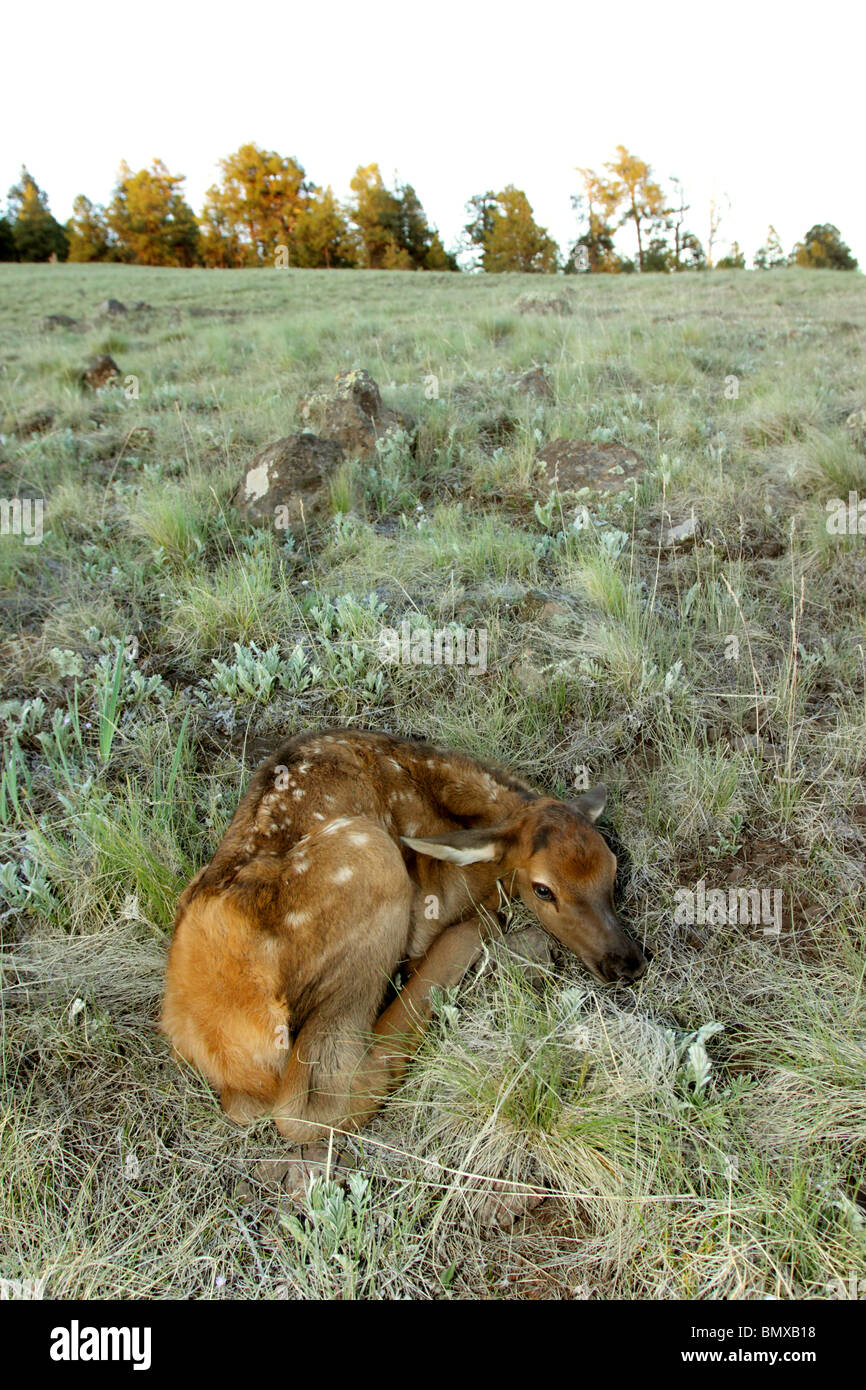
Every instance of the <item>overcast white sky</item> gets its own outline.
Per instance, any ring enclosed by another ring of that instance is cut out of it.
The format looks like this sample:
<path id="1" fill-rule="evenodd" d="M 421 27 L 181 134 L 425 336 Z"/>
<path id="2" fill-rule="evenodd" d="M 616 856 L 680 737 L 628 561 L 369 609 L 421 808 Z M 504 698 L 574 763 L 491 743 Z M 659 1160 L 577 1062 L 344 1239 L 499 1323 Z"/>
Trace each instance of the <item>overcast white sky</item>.
<path id="1" fill-rule="evenodd" d="M 464 204 L 472 194 L 513 183 L 525 190 L 539 220 L 566 247 L 577 234 L 569 196 L 577 189 L 576 165 L 600 166 L 621 142 L 648 161 L 661 181 L 677 173 L 691 198 L 693 230 L 706 243 L 709 198 L 727 193 L 732 207 L 721 234 L 738 239 L 750 258 L 773 221 L 786 250 L 815 222 L 833 221 L 866 268 L 866 202 L 863 143 L 865 7 L 860 0 L 824 5 L 733 0 L 707 6 L 623 2 L 617 6 L 535 3 L 391 3 L 238 4 L 96 1 L 85 6 L 50 0 L 38 6 L 19 5 L 2 20 L 4 58 L 0 95 L 0 191 L 15 183 L 22 161 L 49 195 L 52 212 L 65 221 L 77 192 L 107 202 L 121 158 L 137 169 L 157 156 L 187 177 L 186 195 L 197 212 L 221 157 L 248 139 L 298 158 L 311 178 L 346 196 L 355 166 L 377 161 L 388 183 L 396 172 L 413 186 L 449 246 L 464 223 Z"/>

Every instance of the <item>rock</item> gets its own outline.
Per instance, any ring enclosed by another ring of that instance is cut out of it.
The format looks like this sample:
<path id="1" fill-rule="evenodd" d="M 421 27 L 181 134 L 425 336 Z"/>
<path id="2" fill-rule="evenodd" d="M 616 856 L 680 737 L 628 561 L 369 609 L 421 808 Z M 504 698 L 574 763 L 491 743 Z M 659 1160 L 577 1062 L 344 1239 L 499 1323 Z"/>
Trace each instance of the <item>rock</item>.
<path id="1" fill-rule="evenodd" d="M 343 449 L 336 440 L 322 438 L 307 431 L 284 437 L 266 447 L 252 460 L 232 499 L 232 503 L 248 519 L 258 525 L 274 524 L 279 529 L 289 529 L 318 514 L 327 500 L 329 478 L 344 459 Z"/>
<path id="2" fill-rule="evenodd" d="M 400 429 L 410 433 L 412 426 L 401 414 L 384 407 L 377 384 L 365 370 L 357 369 L 340 372 L 336 377 L 333 391 L 313 393 L 300 399 L 298 407 L 301 421 L 323 438 L 338 442 L 347 456 L 364 459 L 376 456 L 376 440 Z"/>
<path id="3" fill-rule="evenodd" d="M 550 599 L 543 605 L 538 615 L 538 620 L 554 628 L 561 628 L 567 625 L 574 617 L 572 609 L 567 605 L 556 600 Z"/>
<path id="4" fill-rule="evenodd" d="M 56 314 L 43 317 L 40 321 L 39 326 L 42 331 L 53 331 L 60 328 L 69 329 L 73 329 L 78 327 L 78 320 L 67 315 L 63 314 Z"/>
<path id="5" fill-rule="evenodd" d="M 459 595 L 454 611 L 456 616 L 460 617 L 493 611 L 509 612 L 523 602 L 527 592 L 526 587 L 512 580 L 496 581 L 485 580 L 478 585 L 466 588 Z M 440 612 L 448 612 L 453 603 L 453 598 L 450 591 L 444 591 L 441 597 L 439 607 Z"/>
<path id="6" fill-rule="evenodd" d="M 120 374 L 120 369 L 111 356 L 105 354 L 92 359 L 82 374 L 81 379 L 82 384 L 87 386 L 94 390 L 100 390 L 115 381 Z"/>
<path id="7" fill-rule="evenodd" d="M 507 447 L 513 438 L 519 422 L 516 416 L 506 411 L 485 412 L 476 419 L 476 438 L 481 448 L 488 452 L 492 452 L 499 448 Z"/>
<path id="8" fill-rule="evenodd" d="M 524 694 L 530 696 L 536 696 L 546 690 L 549 682 L 544 670 L 537 666 L 534 655 L 529 649 L 524 649 L 512 665 L 511 670 L 512 679 L 519 690 Z"/>
<path id="9" fill-rule="evenodd" d="M 667 549 L 686 542 L 696 540 L 700 532 L 699 523 L 696 517 L 692 515 L 680 524 L 668 527 L 663 530 L 661 541 L 662 548 Z"/>
<path id="10" fill-rule="evenodd" d="M 13 420 L 9 427 L 21 438 L 27 437 L 47 431 L 52 427 L 55 417 L 54 412 L 49 409 L 34 411 L 17 422 Z"/>
<path id="11" fill-rule="evenodd" d="M 852 411 L 846 418 L 846 426 L 856 441 L 866 442 L 866 408 Z"/>
<path id="12" fill-rule="evenodd" d="M 555 488 L 562 492 L 576 492 L 585 488 L 600 492 L 623 491 L 632 480 L 640 476 L 645 468 L 644 462 L 635 451 L 614 441 L 604 442 L 556 438 L 543 447 L 536 456 L 542 467 L 539 482 L 548 489 Z"/>
<path id="13" fill-rule="evenodd" d="M 96 313 L 103 317 L 120 317 L 127 315 L 127 307 L 121 302 L 112 298 L 108 298 L 100 303 L 97 307 Z"/>
<path id="14" fill-rule="evenodd" d="M 539 367 L 531 370 L 519 377 L 515 383 L 515 388 L 519 393 L 533 396 L 541 400 L 553 401 L 555 397 L 553 386 L 545 370 Z"/>
<path id="15" fill-rule="evenodd" d="M 541 296 L 524 295 L 517 302 L 516 307 L 518 312 L 522 314 L 532 313 L 537 314 L 563 316 L 573 312 L 573 303 L 570 297 L 562 296 L 545 297 Z"/>
<path id="16" fill-rule="evenodd" d="M 526 591 L 517 614 L 522 621 L 544 623 L 554 627 L 562 627 L 575 616 L 572 610 L 563 600 L 538 589 L 531 589 Z"/>

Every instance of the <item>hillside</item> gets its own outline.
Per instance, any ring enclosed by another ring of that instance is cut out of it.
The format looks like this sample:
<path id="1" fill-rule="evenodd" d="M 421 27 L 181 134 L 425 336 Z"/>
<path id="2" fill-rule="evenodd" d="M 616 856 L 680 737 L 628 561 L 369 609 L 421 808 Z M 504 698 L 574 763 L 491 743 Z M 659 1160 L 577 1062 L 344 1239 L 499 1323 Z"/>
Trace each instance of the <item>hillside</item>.
<path id="1" fill-rule="evenodd" d="M 48 1297 L 837 1298 L 866 1276 L 866 1042 L 863 995 L 866 726 L 866 536 L 827 529 L 829 499 L 866 498 L 866 282 L 860 274 L 807 271 L 572 277 L 279 270 L 221 271 L 0 264 L 0 498 L 44 499 L 43 538 L 0 535 L 0 732 L 0 916 L 5 964 L 1 1277 L 42 1279 Z M 231 1127 L 203 1080 L 175 1065 L 156 1030 L 165 954 L 179 890 L 214 851 L 253 768 L 281 736 L 336 721 L 424 736 L 503 763 L 556 796 L 601 779 L 611 792 L 602 828 L 619 856 L 619 910 L 655 959 L 638 986 L 610 991 L 530 931 L 521 907 L 489 960 L 442 1009 L 407 1082 L 347 1150 L 356 1170 L 349 1188 L 318 1186 L 300 1207 L 256 1178 L 256 1164 L 282 1154 L 275 1130 Z M 298 401 L 348 370 L 367 371 L 406 425 L 361 462 L 347 455 L 294 529 L 255 525 L 231 500 L 258 451 L 304 426 Z M 382 662 L 381 633 L 404 624 L 485 635 L 485 662 L 448 667 Z M 763 894 L 761 921 L 683 917 L 713 892 Z M 108 354 L 118 381 L 96 391 L 78 379 L 90 360 Z M 488 1224 L 497 1179 L 508 1183 L 517 1223 Z M 605 491 L 577 488 L 603 466 Z M 115 297 L 127 313 L 99 313 Z"/>

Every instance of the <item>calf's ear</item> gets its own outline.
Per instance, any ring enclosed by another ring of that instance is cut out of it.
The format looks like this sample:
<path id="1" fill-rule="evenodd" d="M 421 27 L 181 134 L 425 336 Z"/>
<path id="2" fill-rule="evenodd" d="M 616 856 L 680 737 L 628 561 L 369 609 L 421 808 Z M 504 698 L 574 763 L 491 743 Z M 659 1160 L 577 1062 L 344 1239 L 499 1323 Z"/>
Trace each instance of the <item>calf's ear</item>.
<path id="1" fill-rule="evenodd" d="M 603 812 L 607 798 L 607 788 L 605 784 L 599 783 L 568 803 L 572 808 L 576 810 L 591 822 L 595 822 Z"/>
<path id="2" fill-rule="evenodd" d="M 465 866 L 480 862 L 493 862 L 503 857 L 506 847 L 506 840 L 493 829 L 472 829 L 426 838 L 401 836 L 402 842 L 417 853 L 458 865 Z"/>

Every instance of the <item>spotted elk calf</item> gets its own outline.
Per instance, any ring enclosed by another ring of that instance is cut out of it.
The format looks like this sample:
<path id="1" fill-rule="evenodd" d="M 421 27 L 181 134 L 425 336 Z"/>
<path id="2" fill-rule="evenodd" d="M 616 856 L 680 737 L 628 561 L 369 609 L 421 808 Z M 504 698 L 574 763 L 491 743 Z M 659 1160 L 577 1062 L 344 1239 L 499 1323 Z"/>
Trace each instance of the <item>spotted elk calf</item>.
<path id="1" fill-rule="evenodd" d="M 399 1081 L 431 1015 L 431 990 L 455 986 L 481 952 L 485 927 L 476 909 L 495 910 L 504 897 L 519 896 L 547 931 L 582 959 L 601 981 L 636 980 L 647 967 L 645 953 L 624 932 L 611 903 L 617 861 L 592 824 L 604 807 L 605 789 L 599 786 L 568 803 L 540 795 L 520 779 L 455 752 L 379 733 L 336 730 L 296 737 L 258 769 L 213 860 L 193 878 L 180 900 L 168 965 L 161 1026 L 182 1058 L 198 1067 L 220 1094 L 225 1113 L 241 1123 L 270 1113 L 287 1140 L 302 1143 L 322 1137 L 328 1127 L 353 1128 L 365 1123 Z M 404 961 L 408 977 L 400 992 L 384 1007 L 392 977 Z"/>

